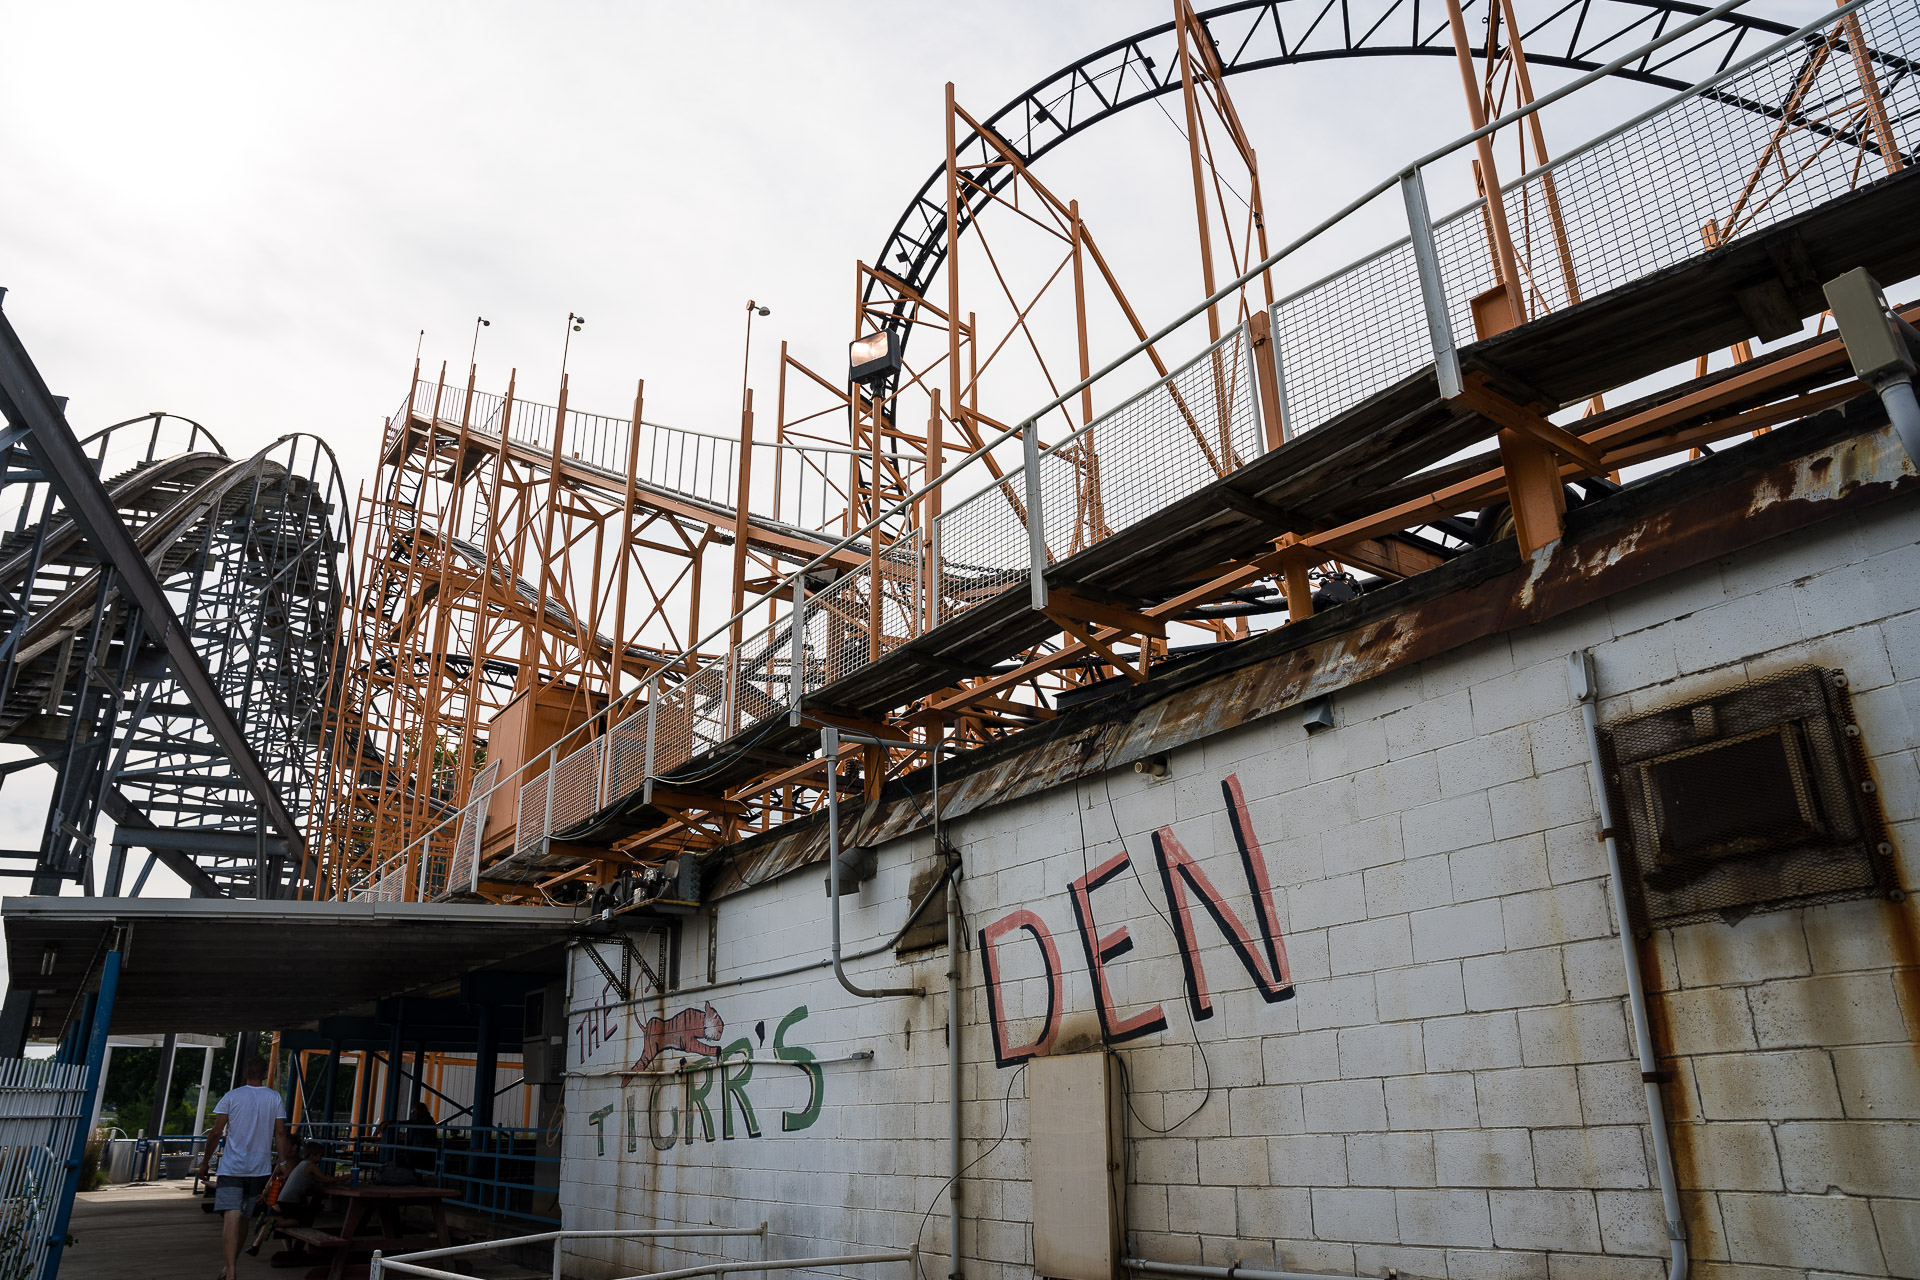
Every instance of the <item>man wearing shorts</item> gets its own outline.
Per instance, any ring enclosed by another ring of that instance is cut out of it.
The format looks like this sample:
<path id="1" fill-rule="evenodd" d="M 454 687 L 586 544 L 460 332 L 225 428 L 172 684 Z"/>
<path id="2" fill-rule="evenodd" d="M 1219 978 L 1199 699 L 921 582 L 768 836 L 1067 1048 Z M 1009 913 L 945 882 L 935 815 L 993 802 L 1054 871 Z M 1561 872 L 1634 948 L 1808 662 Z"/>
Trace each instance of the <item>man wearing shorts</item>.
<path id="1" fill-rule="evenodd" d="M 214 1120 L 207 1134 L 200 1170 L 203 1177 L 207 1174 L 209 1156 L 224 1134 L 226 1140 L 220 1163 L 214 1209 L 222 1214 L 225 1263 L 222 1280 L 238 1280 L 237 1260 L 246 1232 L 246 1225 L 272 1171 L 276 1152 L 282 1160 L 291 1160 L 293 1152 L 285 1127 L 285 1112 L 279 1093 L 263 1086 L 268 1064 L 257 1056 L 246 1063 L 245 1085 L 229 1092 L 217 1103 Z"/>

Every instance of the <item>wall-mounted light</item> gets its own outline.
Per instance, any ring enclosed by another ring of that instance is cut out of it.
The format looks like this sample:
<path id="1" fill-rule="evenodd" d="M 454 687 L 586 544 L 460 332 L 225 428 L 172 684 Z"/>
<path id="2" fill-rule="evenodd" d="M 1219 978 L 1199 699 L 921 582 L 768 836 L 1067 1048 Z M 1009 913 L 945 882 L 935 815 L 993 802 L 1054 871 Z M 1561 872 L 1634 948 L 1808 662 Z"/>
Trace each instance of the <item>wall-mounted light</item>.
<path id="1" fill-rule="evenodd" d="M 39 973 L 43 976 L 49 976 L 53 974 L 57 961 L 59 950 L 58 943 L 47 943 L 43 949 Z"/>
<path id="2" fill-rule="evenodd" d="M 901 366 L 901 356 L 897 337 L 891 330 L 883 330 L 855 339 L 850 345 L 850 382 L 867 386 L 897 374 Z"/>

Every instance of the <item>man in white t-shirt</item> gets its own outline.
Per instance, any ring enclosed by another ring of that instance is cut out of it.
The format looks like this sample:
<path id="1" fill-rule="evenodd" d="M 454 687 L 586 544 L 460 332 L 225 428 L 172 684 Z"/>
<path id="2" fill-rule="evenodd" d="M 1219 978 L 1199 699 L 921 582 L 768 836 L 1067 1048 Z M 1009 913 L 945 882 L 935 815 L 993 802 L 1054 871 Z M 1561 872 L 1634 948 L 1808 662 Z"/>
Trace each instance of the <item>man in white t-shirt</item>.
<path id="1" fill-rule="evenodd" d="M 290 1160 L 293 1153 L 286 1130 L 284 1105 L 278 1092 L 263 1086 L 268 1064 L 257 1056 L 246 1063 L 245 1085 L 226 1094 L 215 1107 L 215 1118 L 207 1133 L 200 1170 L 206 1176 L 209 1156 L 224 1135 L 226 1141 L 219 1165 L 215 1209 L 223 1214 L 225 1265 L 222 1280 L 238 1280 L 237 1260 L 246 1232 L 246 1223 L 273 1170 L 276 1151 L 282 1160 Z"/>

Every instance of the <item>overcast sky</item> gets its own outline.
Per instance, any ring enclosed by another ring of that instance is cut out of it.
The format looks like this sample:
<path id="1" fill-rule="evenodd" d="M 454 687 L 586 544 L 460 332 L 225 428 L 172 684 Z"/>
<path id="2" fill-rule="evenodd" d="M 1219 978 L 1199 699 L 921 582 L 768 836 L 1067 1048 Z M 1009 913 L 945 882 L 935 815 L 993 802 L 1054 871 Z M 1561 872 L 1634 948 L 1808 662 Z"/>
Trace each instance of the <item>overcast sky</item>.
<path id="1" fill-rule="evenodd" d="M 574 405 L 624 415 L 643 376 L 652 420 L 726 433 L 737 403 L 742 305 L 751 296 L 774 308 L 756 332 L 754 382 L 768 395 L 778 340 L 823 369 L 834 369 L 850 333 L 854 259 L 872 257 L 920 181 L 940 162 L 943 83 L 979 118 L 1082 54 L 1170 17 L 1170 0 L 1026 3 L 232 4 L 33 4 L 9 0 L 0 9 L 10 55 L 0 85 L 0 278 L 8 314 L 81 433 L 158 408 L 203 421 L 238 455 L 289 431 L 318 432 L 339 450 L 350 490 L 369 476 L 381 422 L 405 393 L 420 331 L 430 371 L 444 358 L 463 374 L 477 314 L 493 321 L 480 339 L 481 384 L 497 390 L 517 365 L 523 398 L 552 401 L 568 311 L 589 317 L 571 353 Z M 1323 63 L 1238 77 L 1231 87 L 1261 155 L 1270 233 L 1276 244 L 1467 124 L 1456 71 L 1442 58 Z M 1184 143 L 1168 115 L 1144 106 L 1046 157 L 1042 176 L 1079 201 L 1150 326 L 1200 297 Z M 1656 97 L 1621 84 L 1548 118 L 1555 147 L 1569 146 Z M 36 845 L 45 796 L 29 774 L 0 789 L 0 842 Z M 1399 231 L 1383 223 L 1327 250 L 1326 269 Z M 1827 8 L 1817 0 L 1763 0 L 1755 9 L 1800 20 Z M 180 891 L 163 871 L 148 892 Z M 1565 78 L 1543 69 L 1540 92 Z"/>

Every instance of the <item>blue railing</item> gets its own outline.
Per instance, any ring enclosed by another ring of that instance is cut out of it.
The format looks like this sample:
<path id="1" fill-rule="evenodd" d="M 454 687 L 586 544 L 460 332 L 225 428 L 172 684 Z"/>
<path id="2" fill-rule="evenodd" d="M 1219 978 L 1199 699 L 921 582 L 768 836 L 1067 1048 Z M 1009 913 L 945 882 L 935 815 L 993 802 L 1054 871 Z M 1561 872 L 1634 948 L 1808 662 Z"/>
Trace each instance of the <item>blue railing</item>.
<path id="1" fill-rule="evenodd" d="M 348 1177 L 356 1169 L 363 1184 L 371 1181 L 383 1167 L 397 1163 L 413 1169 L 425 1184 L 458 1189 L 460 1194 L 448 1202 L 493 1217 L 552 1224 L 561 1222 L 558 1200 L 559 1148 L 544 1131 L 536 1129 L 450 1125 L 381 1125 L 338 1123 L 300 1125 L 299 1141 L 321 1143 L 335 1176 Z"/>

